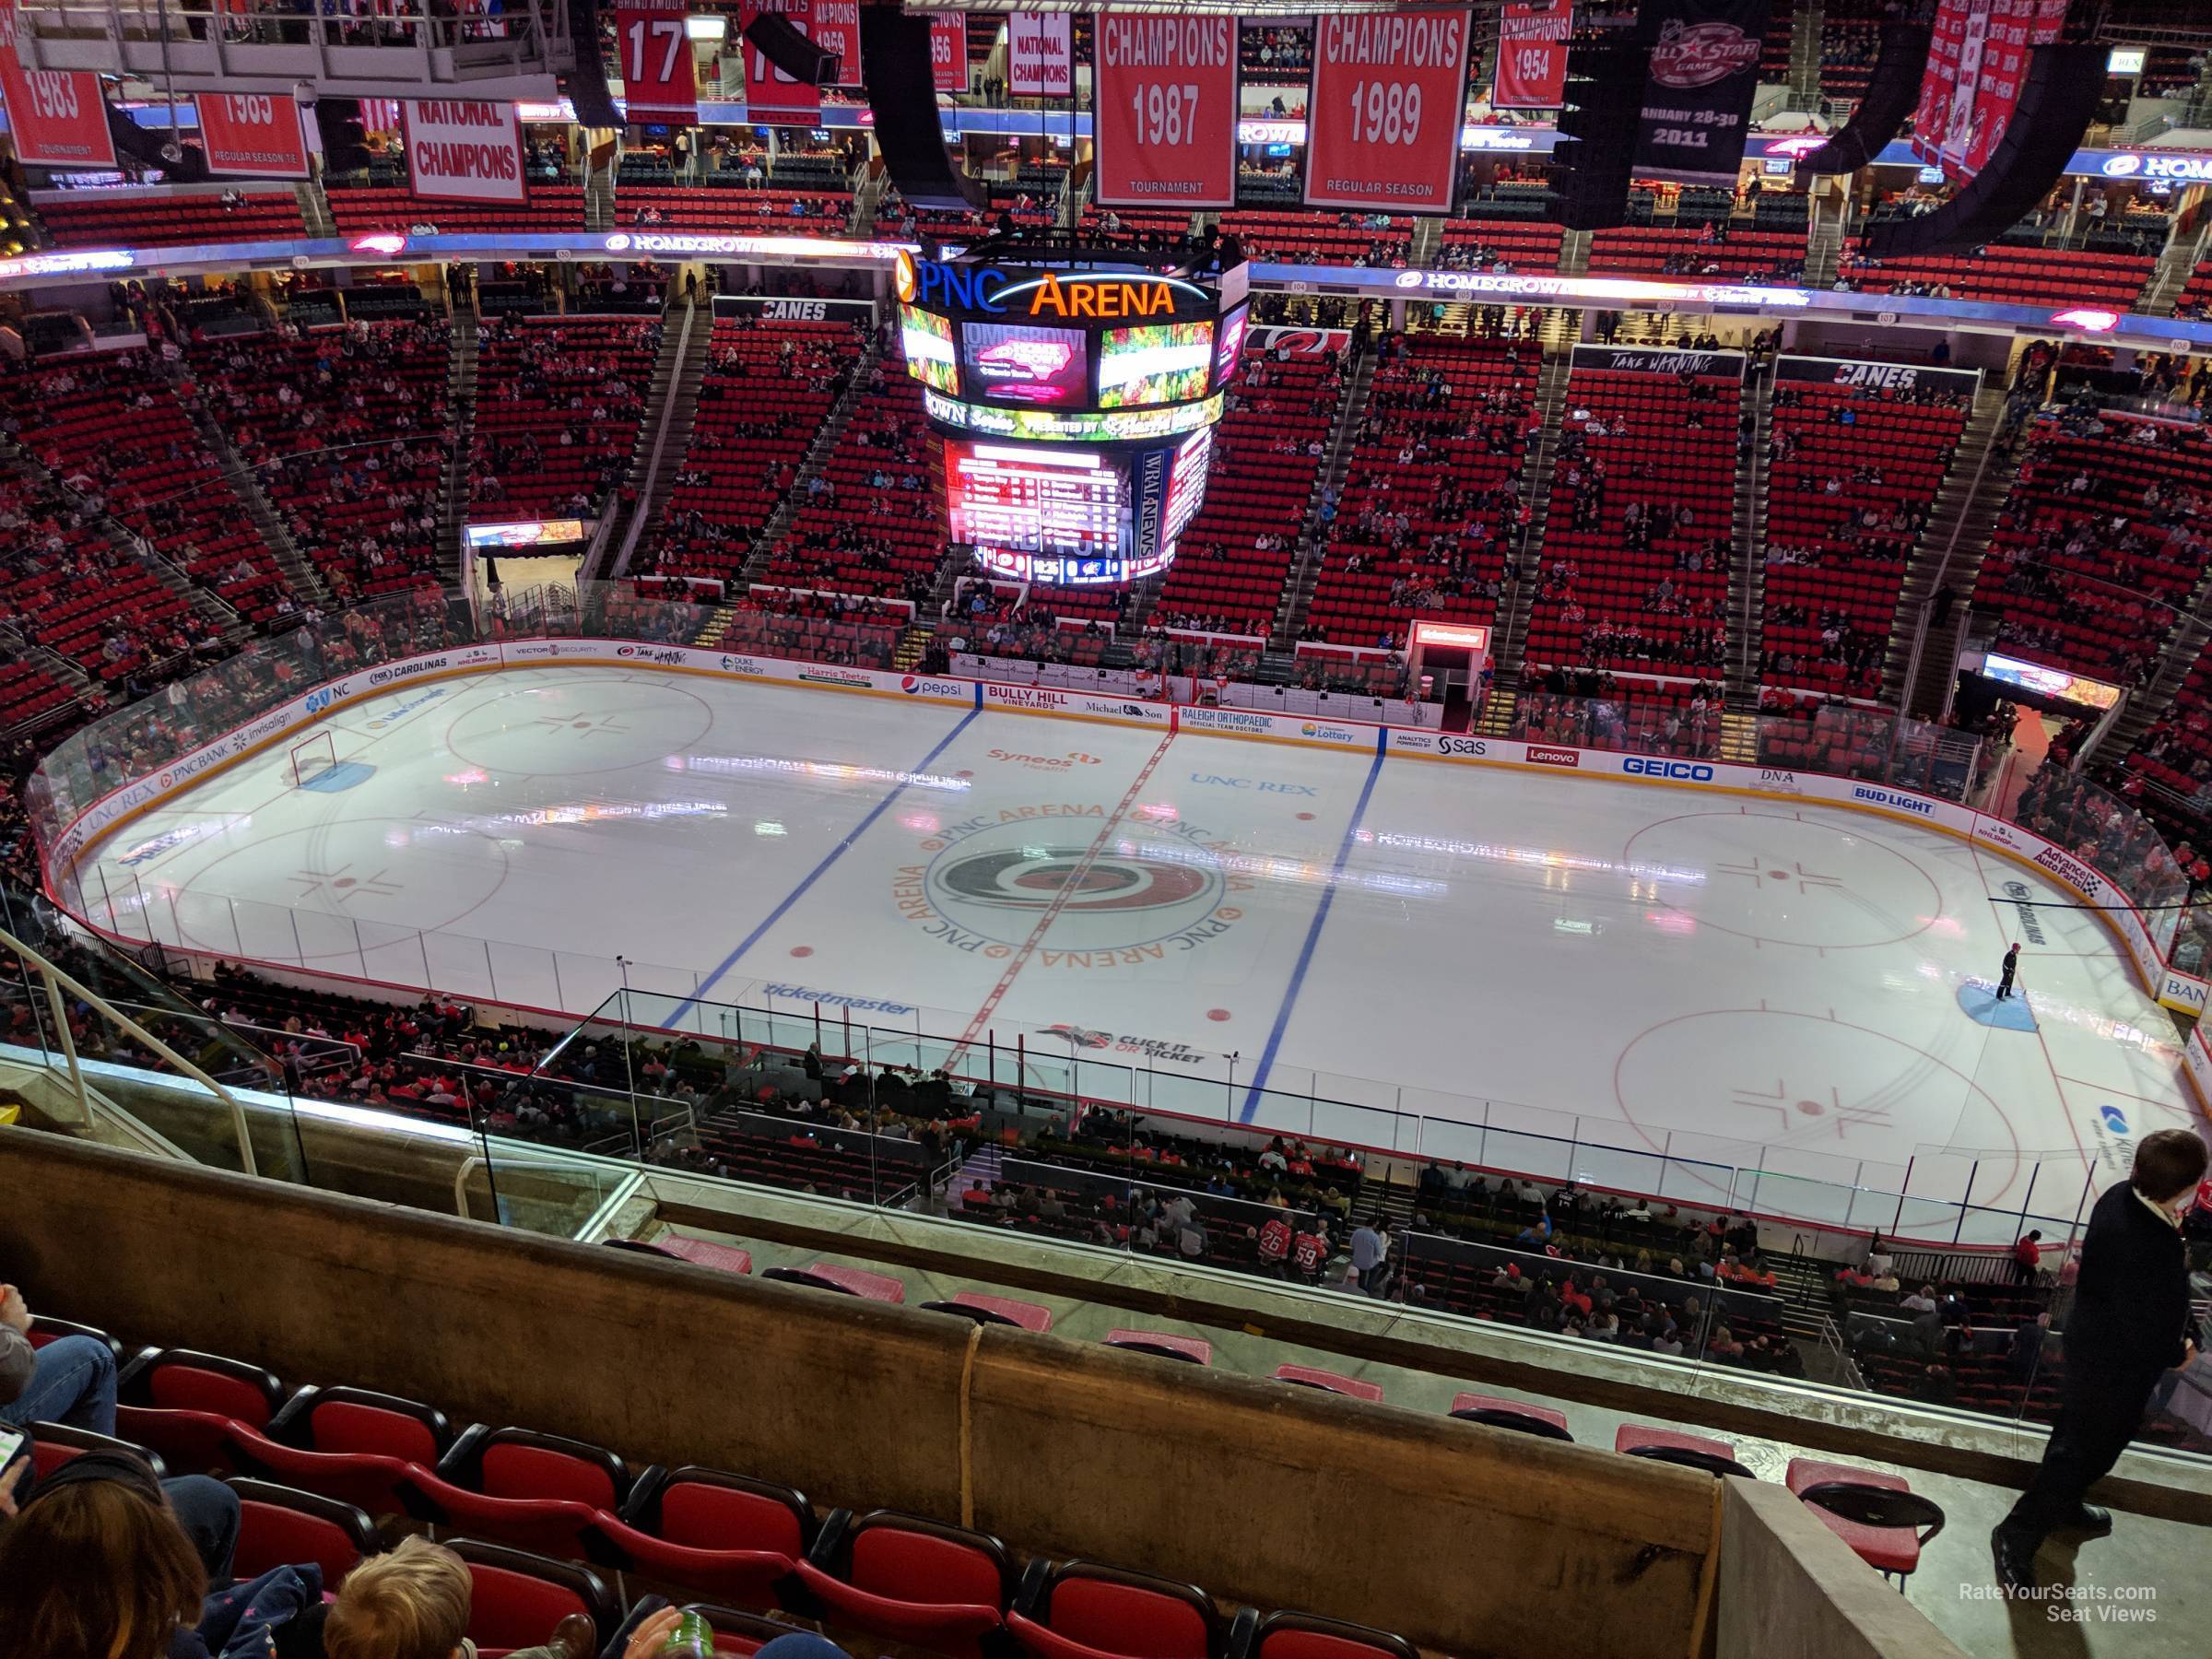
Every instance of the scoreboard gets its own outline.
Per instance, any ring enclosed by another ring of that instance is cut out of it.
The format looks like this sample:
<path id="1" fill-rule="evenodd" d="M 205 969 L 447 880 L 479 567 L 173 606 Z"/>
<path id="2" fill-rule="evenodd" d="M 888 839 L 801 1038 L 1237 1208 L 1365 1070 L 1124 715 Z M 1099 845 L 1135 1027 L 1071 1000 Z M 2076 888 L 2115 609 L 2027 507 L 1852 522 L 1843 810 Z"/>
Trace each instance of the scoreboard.
<path id="1" fill-rule="evenodd" d="M 964 255 L 933 263 L 902 256 L 895 275 L 901 345 L 908 373 L 924 384 L 926 414 L 942 441 L 948 537 L 992 574 L 1045 584 L 1124 583 L 1165 569 L 1203 498 L 1214 425 L 1223 411 L 1222 389 L 1235 371 L 1244 331 L 1244 266 L 1207 275 L 1162 259 L 1147 265 L 1125 253 L 994 242 L 1023 256 L 1020 264 Z"/>

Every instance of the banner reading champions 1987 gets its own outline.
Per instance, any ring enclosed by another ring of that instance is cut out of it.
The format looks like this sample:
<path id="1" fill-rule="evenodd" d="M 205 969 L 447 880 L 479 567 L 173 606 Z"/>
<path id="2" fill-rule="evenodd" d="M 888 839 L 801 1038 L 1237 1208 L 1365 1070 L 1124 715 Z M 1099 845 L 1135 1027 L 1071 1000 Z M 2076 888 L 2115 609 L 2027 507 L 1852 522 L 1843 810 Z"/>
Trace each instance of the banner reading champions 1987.
<path id="1" fill-rule="evenodd" d="M 1137 15 L 1108 9 L 1096 16 L 1094 43 L 1095 200 L 1102 206 L 1154 207 L 1173 211 L 1234 207 L 1238 88 L 1237 20 L 1228 16 Z"/>
<path id="2" fill-rule="evenodd" d="M 1637 177 L 1733 185 L 1742 159 L 1771 0 L 1646 0 L 1646 29 L 1656 10 L 1656 25 L 1633 165 Z"/>

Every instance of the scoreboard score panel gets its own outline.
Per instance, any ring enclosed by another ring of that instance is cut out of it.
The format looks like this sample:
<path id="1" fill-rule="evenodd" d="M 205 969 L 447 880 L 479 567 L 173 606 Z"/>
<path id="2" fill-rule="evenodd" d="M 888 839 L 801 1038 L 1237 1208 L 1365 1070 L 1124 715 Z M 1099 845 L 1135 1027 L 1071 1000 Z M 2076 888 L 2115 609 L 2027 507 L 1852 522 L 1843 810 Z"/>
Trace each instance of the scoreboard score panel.
<path id="1" fill-rule="evenodd" d="M 1099 566 L 1098 574 L 1073 580 L 1118 580 L 1127 512 L 1121 470 L 1110 455 L 1094 451 L 946 440 L 946 466 L 951 540 L 973 546 L 987 567 L 1021 579 L 1066 580 L 1070 578 L 1038 575 L 1037 561 Z"/>

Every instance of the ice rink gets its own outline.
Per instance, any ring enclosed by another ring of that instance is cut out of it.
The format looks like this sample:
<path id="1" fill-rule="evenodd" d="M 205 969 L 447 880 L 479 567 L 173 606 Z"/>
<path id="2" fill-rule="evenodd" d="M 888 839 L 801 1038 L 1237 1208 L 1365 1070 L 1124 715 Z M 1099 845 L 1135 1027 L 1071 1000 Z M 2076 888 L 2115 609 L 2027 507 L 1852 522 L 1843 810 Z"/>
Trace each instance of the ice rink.
<path id="1" fill-rule="evenodd" d="M 1111 1065 L 1152 1059 L 1169 1077 L 1138 1085 L 1151 1103 L 1424 1153 L 1648 1188 L 1664 1152 L 1668 1195 L 1750 1198 L 1742 1171 L 1757 1171 L 1762 1208 L 1841 1220 L 1806 1182 L 1863 1187 L 1850 1218 L 1880 1223 L 1910 1162 L 1912 1193 L 2070 1218 L 2092 1164 L 2112 1175 L 2136 1135 L 2194 1115 L 2171 1027 L 2099 921 L 2028 869 L 1932 830 L 1863 813 L 1665 786 L 1372 757 L 632 670 L 527 669 L 416 687 L 350 706 L 299 759 L 281 743 L 121 829 L 80 866 L 87 912 L 122 933 L 199 950 L 586 1014 L 621 983 L 700 1003 L 660 1006 L 712 1030 L 708 1004 L 852 1008 L 854 1021 L 1079 1055 L 1087 1091 L 1113 1092 Z M 1989 987 L 2007 941 L 2023 939 L 2022 1001 L 1994 1005 Z"/>

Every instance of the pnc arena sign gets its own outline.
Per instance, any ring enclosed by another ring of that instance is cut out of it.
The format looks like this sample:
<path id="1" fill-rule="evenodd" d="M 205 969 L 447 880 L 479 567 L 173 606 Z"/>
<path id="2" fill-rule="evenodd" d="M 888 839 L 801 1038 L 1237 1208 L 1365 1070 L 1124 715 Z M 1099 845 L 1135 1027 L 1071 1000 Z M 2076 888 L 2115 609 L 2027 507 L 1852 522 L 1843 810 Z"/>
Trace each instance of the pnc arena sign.
<path id="1" fill-rule="evenodd" d="M 1211 309 L 1212 298 L 1204 288 L 1182 279 L 1122 273 L 1044 273 L 914 260 L 902 255 L 898 272 L 899 296 L 922 308 L 1074 322 L 1173 317 L 1179 310 Z"/>

